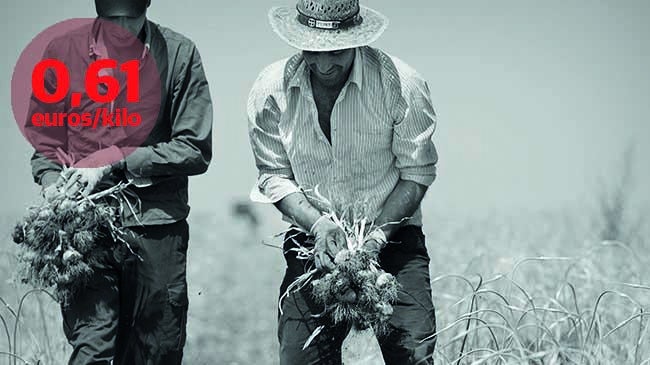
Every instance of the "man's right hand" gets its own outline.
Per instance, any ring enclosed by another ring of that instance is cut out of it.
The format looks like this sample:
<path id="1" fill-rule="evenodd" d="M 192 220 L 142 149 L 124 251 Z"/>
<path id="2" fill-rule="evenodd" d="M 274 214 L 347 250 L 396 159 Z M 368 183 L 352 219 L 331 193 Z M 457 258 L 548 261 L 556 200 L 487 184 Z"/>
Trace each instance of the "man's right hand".
<path id="1" fill-rule="evenodd" d="M 58 172 L 47 172 L 43 177 L 41 181 L 42 185 L 42 195 L 47 202 L 51 200 L 58 195 L 61 188 L 64 182 L 62 175 Z"/>
<path id="2" fill-rule="evenodd" d="M 321 217 L 315 223 L 311 229 L 311 233 L 314 235 L 315 239 L 314 255 L 316 268 L 320 271 L 330 271 L 334 269 L 334 265 L 333 260 L 337 253 L 346 247 L 346 236 L 343 230 L 330 219 L 325 217 Z"/>

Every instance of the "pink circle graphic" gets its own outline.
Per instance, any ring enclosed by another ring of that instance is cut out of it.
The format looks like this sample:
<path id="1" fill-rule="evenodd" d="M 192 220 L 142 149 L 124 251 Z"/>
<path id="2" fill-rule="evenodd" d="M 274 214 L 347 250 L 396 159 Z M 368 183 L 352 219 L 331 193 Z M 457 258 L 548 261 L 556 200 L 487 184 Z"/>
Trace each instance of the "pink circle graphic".
<path id="1" fill-rule="evenodd" d="M 79 167 L 99 167 L 112 164 L 124 158 L 143 144 L 156 124 L 160 112 L 162 95 L 161 76 L 152 50 L 135 35 L 113 22 L 99 18 L 79 18 L 62 21 L 46 29 L 37 35 L 22 52 L 15 67 L 11 83 L 12 107 L 15 119 L 22 134 L 37 152 L 60 165 Z"/>

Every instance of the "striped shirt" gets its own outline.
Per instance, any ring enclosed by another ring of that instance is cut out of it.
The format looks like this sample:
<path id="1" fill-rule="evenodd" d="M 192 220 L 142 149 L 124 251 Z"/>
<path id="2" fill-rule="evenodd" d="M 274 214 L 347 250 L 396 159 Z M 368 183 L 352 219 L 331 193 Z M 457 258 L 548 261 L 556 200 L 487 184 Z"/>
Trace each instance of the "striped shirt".
<path id="1" fill-rule="evenodd" d="M 350 76 L 341 91 L 331 113 L 331 144 L 319 125 L 317 108 L 313 98 L 308 67 L 300 53 L 270 65 L 262 71 L 253 86 L 248 99 L 249 136 L 259 175 L 251 194 L 251 199 L 260 202 L 277 202 L 291 193 L 303 191 L 313 205 L 321 211 L 351 209 L 372 220 L 378 216 L 387 198 L 401 179 L 428 186 L 435 180 L 437 155 L 432 138 L 436 124 L 436 116 L 431 102 L 427 83 L 410 67 L 398 59 L 372 47 L 357 48 Z M 421 213 L 419 208 L 408 223 L 421 226 Z M 320 197 L 327 199 L 331 204 L 324 204 Z"/>

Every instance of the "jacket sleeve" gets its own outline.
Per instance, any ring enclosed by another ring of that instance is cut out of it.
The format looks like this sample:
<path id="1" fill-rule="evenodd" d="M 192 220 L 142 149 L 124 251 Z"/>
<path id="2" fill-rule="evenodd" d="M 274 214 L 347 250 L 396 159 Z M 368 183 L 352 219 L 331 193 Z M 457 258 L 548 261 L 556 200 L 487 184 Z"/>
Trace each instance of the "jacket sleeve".
<path id="1" fill-rule="evenodd" d="M 48 113 L 51 119 L 54 113 L 65 113 L 65 104 L 63 100 L 56 103 L 45 103 L 39 100 L 32 94 L 29 101 L 28 111 L 24 123 L 24 130 L 25 136 L 35 149 L 30 161 L 34 182 L 40 185 L 46 185 L 57 180 L 62 167 L 57 157 L 56 149 L 67 150 L 67 128 L 65 122 L 60 126 L 44 126 L 43 120 Z M 55 73 L 52 69 L 47 69 L 44 80 L 44 88 L 49 93 L 53 93 L 57 87 L 57 79 Z M 55 39 L 49 44 L 44 52 L 43 59 L 53 58 L 58 59 L 57 51 L 62 50 Z"/>
<path id="2" fill-rule="evenodd" d="M 144 178 L 174 175 L 184 175 L 188 176 L 201 174 L 206 172 L 212 156 L 212 118 L 213 114 L 212 103 L 208 85 L 203 68 L 199 52 L 192 42 L 188 42 L 187 46 L 181 46 L 179 53 L 187 55 L 175 75 L 170 97 L 172 98 L 171 135 L 170 140 L 149 146 L 138 147 L 125 156 L 127 174 L 136 178 Z"/>

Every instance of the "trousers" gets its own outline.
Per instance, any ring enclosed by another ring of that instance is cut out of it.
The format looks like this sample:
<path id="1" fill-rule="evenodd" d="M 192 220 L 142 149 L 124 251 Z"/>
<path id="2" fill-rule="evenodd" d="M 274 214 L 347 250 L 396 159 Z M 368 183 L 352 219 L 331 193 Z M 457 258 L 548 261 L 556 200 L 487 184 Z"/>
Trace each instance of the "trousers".
<path id="1" fill-rule="evenodd" d="M 127 240 L 137 257 L 123 246 L 96 268 L 86 287 L 74 294 L 69 304 L 61 307 L 64 333 L 73 350 L 69 360 L 70 365 L 108 364 L 121 365 L 168 365 L 181 364 L 186 336 L 185 332 L 188 304 L 186 273 L 186 259 L 189 237 L 189 228 L 186 220 L 168 224 L 129 228 Z"/>
<path id="2" fill-rule="evenodd" d="M 395 276 L 400 285 L 398 299 L 393 305 L 393 313 L 389 323 L 389 330 L 387 335 L 378 338 L 384 360 L 387 365 L 433 364 L 432 356 L 435 346 L 435 337 L 422 341 L 435 333 L 436 323 L 430 283 L 429 268 L 430 259 L 427 252 L 424 234 L 419 226 L 408 225 L 400 228 L 391 238 L 391 242 L 380 252 L 379 259 L 382 269 Z M 306 287 L 282 299 L 282 312 L 278 314 L 278 337 L 280 345 L 280 365 L 341 365 L 341 346 L 349 329 L 348 325 L 334 325 L 325 318 L 313 316 L 323 312 L 324 308 L 316 303 L 311 296 L 311 286 Z M 307 235 L 290 230 L 285 237 L 284 246 L 285 257 L 287 264 L 285 275 L 280 288 L 280 296 L 285 293 L 288 287 L 295 279 L 306 271 L 305 261 L 298 259 L 295 252 L 289 249 L 296 246 L 295 240 L 305 247 Z M 321 325 L 325 325 L 325 329 L 303 350 L 303 346 L 314 330 Z"/>

